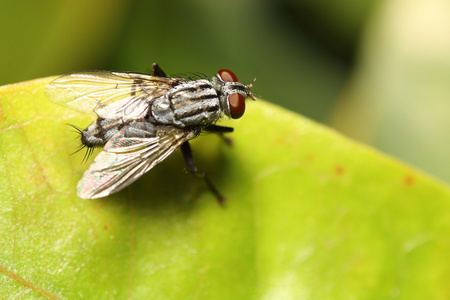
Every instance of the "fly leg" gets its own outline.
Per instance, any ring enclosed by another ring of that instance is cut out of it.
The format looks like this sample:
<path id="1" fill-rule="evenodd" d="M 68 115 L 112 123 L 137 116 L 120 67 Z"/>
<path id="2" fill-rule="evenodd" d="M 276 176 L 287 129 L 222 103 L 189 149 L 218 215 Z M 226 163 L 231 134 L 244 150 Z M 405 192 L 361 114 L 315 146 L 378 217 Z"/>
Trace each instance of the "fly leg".
<path id="1" fill-rule="evenodd" d="M 163 77 L 167 77 L 165 73 L 159 66 L 157 63 L 153 63 L 152 65 L 153 73 L 154 76 Z"/>
<path id="2" fill-rule="evenodd" d="M 219 137 L 223 140 L 230 146 L 234 145 L 233 144 L 233 140 L 230 138 L 225 136 L 224 133 L 228 133 L 233 132 L 234 129 L 231 127 L 222 126 L 216 125 L 208 125 L 204 130 L 209 132 L 218 134 Z"/>
<path id="3" fill-rule="evenodd" d="M 191 148 L 189 142 L 185 141 L 181 146 L 181 150 L 187 166 L 190 172 L 200 178 L 203 178 L 209 188 L 216 197 L 218 201 L 221 205 L 225 205 L 225 198 L 221 194 L 215 187 L 205 173 L 199 172 L 195 164 L 192 154 Z"/>

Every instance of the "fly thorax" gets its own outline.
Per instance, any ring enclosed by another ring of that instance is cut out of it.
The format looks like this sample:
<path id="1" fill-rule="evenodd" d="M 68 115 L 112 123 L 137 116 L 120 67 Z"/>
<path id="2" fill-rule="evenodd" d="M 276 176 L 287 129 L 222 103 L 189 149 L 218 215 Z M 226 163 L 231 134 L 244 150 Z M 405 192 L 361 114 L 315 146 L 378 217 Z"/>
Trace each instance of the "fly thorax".
<path id="1" fill-rule="evenodd" d="M 168 90 L 164 96 L 155 100 L 152 106 L 152 115 L 158 123 L 169 125 L 174 125 L 182 127 L 189 127 L 202 126 L 216 122 L 220 117 L 222 113 L 219 102 L 219 99 L 216 91 L 208 80 L 199 80 L 184 82 Z"/>

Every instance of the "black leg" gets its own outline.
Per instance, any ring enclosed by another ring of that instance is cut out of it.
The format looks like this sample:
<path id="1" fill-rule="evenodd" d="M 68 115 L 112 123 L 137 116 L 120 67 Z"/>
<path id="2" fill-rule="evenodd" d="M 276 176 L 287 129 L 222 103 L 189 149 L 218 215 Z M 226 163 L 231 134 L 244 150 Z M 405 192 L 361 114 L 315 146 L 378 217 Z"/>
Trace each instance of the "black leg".
<path id="1" fill-rule="evenodd" d="M 165 73 L 159 66 L 157 63 L 153 63 L 152 67 L 153 69 L 153 75 L 161 77 L 167 77 Z"/>
<path id="2" fill-rule="evenodd" d="M 222 126 L 216 125 L 209 125 L 203 130 L 209 131 L 207 132 L 218 133 L 229 133 L 234 131 L 235 130 L 231 127 Z"/>
<path id="3" fill-rule="evenodd" d="M 231 127 L 222 126 L 216 125 L 208 125 L 204 130 L 209 132 L 218 134 L 220 138 L 221 138 L 230 146 L 234 145 L 233 144 L 233 140 L 232 139 L 225 136 L 224 137 L 224 133 L 228 133 L 233 132 L 234 129 Z"/>
<path id="4" fill-rule="evenodd" d="M 215 187 L 209 179 L 205 173 L 200 173 L 197 168 L 195 164 L 189 142 L 184 142 L 181 146 L 181 150 L 187 166 L 190 172 L 200 178 L 204 179 L 209 188 L 216 197 L 221 205 L 225 205 L 225 199 L 221 194 Z"/>

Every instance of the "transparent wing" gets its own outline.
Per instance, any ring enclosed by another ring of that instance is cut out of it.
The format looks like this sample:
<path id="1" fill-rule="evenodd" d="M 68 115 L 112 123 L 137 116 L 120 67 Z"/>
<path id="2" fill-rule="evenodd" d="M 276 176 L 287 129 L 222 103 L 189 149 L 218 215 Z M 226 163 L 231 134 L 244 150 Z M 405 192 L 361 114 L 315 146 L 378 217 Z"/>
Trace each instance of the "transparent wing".
<path id="1" fill-rule="evenodd" d="M 47 98 L 56 103 L 82 112 L 94 113 L 103 118 L 115 118 L 134 119 L 143 118 L 147 112 L 149 103 L 155 99 L 165 94 L 167 90 L 179 80 L 171 78 L 154 76 L 146 74 L 136 73 L 97 71 L 86 71 L 88 72 L 70 73 L 62 76 L 56 79 L 47 85 L 45 92 Z"/>
<path id="2" fill-rule="evenodd" d="M 182 130 L 172 127 L 161 127 L 157 128 L 156 136 L 147 138 L 137 137 L 124 137 L 124 128 L 119 132 L 105 145 L 104 149 L 96 158 L 77 185 L 77 193 L 80 198 L 87 199 L 93 199 L 107 196 L 120 190 L 129 185 L 162 161 L 185 142 L 194 137 L 194 132 Z"/>

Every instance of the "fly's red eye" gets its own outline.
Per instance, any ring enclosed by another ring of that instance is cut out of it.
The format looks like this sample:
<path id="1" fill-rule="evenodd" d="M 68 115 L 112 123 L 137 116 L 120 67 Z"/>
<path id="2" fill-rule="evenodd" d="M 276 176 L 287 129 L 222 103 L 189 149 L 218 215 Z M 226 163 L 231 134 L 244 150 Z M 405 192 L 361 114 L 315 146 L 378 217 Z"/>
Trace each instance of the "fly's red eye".
<path id="1" fill-rule="evenodd" d="M 218 72 L 219 77 L 225 82 L 238 82 L 238 80 L 236 76 L 232 71 L 224 69 L 220 70 Z"/>
<path id="2" fill-rule="evenodd" d="M 228 100 L 230 108 L 230 114 L 233 119 L 237 119 L 241 117 L 244 114 L 245 110 L 245 99 L 241 94 L 237 93 L 234 93 L 228 96 Z"/>

